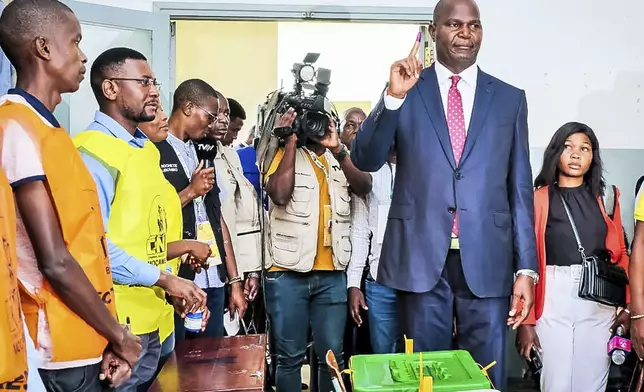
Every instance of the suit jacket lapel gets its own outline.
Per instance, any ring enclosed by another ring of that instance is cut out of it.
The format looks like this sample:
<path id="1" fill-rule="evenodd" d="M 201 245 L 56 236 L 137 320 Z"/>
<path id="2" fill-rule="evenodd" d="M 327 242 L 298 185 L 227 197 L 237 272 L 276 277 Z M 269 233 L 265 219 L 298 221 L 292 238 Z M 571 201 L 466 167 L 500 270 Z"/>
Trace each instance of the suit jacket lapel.
<path id="1" fill-rule="evenodd" d="M 479 69 L 475 94 L 471 118 L 466 139 L 463 153 L 461 159 L 461 164 L 466 159 L 471 152 L 475 143 L 481 132 L 493 98 L 494 92 L 494 87 L 493 80 L 490 76 Z"/>
<path id="2" fill-rule="evenodd" d="M 442 149 L 452 168 L 456 168 L 456 165 L 449 135 L 449 132 L 445 116 L 445 111 L 443 105 L 434 64 L 421 74 L 420 79 L 416 86 L 420 91 L 420 95 L 425 107 L 427 114 L 440 141 Z"/>

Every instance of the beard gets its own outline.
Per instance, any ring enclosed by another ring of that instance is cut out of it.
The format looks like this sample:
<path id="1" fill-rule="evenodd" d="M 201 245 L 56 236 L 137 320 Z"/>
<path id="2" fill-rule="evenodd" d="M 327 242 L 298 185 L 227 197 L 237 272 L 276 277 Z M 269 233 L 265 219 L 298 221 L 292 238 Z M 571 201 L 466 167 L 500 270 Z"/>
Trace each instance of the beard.
<path id="1" fill-rule="evenodd" d="M 145 105 L 141 110 L 135 110 L 130 107 L 126 106 L 123 109 L 123 116 L 128 119 L 134 122 L 141 123 L 149 122 L 154 120 L 157 113 L 151 114 L 146 113 L 146 109 Z"/>

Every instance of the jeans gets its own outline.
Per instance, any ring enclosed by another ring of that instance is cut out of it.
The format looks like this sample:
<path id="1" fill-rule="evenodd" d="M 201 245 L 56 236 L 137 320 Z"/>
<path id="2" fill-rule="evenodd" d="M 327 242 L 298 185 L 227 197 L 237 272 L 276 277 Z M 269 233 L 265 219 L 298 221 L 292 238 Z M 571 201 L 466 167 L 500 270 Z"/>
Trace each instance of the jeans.
<path id="1" fill-rule="evenodd" d="M 204 289 L 207 295 L 207 307 L 211 314 L 205 331 L 198 333 L 193 333 L 185 331 L 184 320 L 179 315 L 175 314 L 175 341 L 178 342 L 182 341 L 187 338 L 214 337 L 220 337 L 224 336 L 223 318 L 225 293 L 225 287 L 221 287 L 219 288 L 210 288 Z"/>
<path id="2" fill-rule="evenodd" d="M 277 392 L 301 391 L 301 369 L 307 348 L 309 326 L 312 330 L 319 366 L 319 392 L 326 392 L 334 390 L 326 363 L 325 356 L 328 350 L 332 350 L 341 370 L 343 366 L 343 334 L 347 317 L 347 303 L 346 276 L 344 272 L 334 271 L 316 271 L 305 273 L 286 271 L 266 272 L 265 284 L 267 311 L 270 318 L 277 359 L 276 382 Z"/>
<path id="3" fill-rule="evenodd" d="M 115 390 L 118 392 L 132 392 L 136 391 L 138 386 L 147 382 L 153 378 L 156 372 L 160 358 L 161 346 L 158 330 L 154 332 L 142 335 L 137 335 L 141 338 L 142 350 L 136 363 L 132 369 L 132 373 L 131 377 Z"/>
<path id="4" fill-rule="evenodd" d="M 366 303 L 369 310 L 366 312 L 368 317 L 370 340 L 373 352 L 377 354 L 397 353 L 401 349 L 402 341 L 397 318 L 397 291 L 378 283 L 369 276 L 365 282 Z"/>
<path id="5" fill-rule="evenodd" d="M 157 368 L 152 378 L 146 382 L 137 386 L 137 392 L 147 392 L 154 382 L 157 377 L 161 371 L 163 367 L 169 358 L 175 347 L 175 336 L 174 332 L 164 340 L 161 345 L 160 357 L 158 363 Z"/>
<path id="6" fill-rule="evenodd" d="M 103 385 L 99 380 L 99 376 L 101 369 L 101 362 L 97 364 L 57 370 L 51 370 L 39 369 L 40 376 L 47 392 L 101 392 L 111 390 Z"/>

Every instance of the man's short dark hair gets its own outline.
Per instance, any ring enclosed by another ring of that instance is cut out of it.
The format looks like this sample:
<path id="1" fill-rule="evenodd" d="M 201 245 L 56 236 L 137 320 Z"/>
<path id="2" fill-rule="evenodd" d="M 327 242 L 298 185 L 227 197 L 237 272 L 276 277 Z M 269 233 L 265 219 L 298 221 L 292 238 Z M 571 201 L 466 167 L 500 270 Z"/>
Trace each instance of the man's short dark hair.
<path id="1" fill-rule="evenodd" d="M 206 106 L 208 101 L 213 97 L 217 97 L 215 89 L 208 83 L 200 79 L 190 79 L 181 83 L 176 89 L 174 93 L 172 113 L 178 110 L 186 103 L 191 102 L 202 107 Z"/>
<path id="2" fill-rule="evenodd" d="M 61 22 L 68 22 L 67 18 L 74 13 L 69 7 L 57 0 L 13 0 L 2 12 L 0 18 L 0 46 L 18 73 L 26 65 L 27 57 L 32 46 L 32 42 L 39 36 L 46 36 L 53 38 L 54 34 L 50 34 L 50 30 L 59 26 Z"/>
<path id="3" fill-rule="evenodd" d="M 92 89 L 96 98 L 99 103 L 104 101 L 102 86 L 103 81 L 115 76 L 114 74 L 117 73 L 127 60 L 147 61 L 147 58 L 141 53 L 133 49 L 122 47 L 117 47 L 106 50 L 96 58 L 92 65 L 90 73 L 90 81 Z"/>
<path id="4" fill-rule="evenodd" d="M 246 120 L 246 113 L 244 109 L 240 103 L 235 99 L 231 98 L 228 98 L 229 105 L 230 111 L 230 119 L 232 120 L 236 118 L 239 118 L 243 120 Z"/>

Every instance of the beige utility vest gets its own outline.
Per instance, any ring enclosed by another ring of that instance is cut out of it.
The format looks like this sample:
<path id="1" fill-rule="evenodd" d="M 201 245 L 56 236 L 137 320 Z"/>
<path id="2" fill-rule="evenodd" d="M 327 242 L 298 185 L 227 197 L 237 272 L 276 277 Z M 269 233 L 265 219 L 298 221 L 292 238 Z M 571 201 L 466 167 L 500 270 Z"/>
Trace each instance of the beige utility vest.
<path id="1" fill-rule="evenodd" d="M 296 150 L 295 167 L 295 179 L 293 192 L 287 206 L 280 206 L 270 203 L 269 214 L 269 229 L 267 244 L 269 256 L 267 261 L 268 267 L 275 266 L 297 272 L 307 272 L 312 270 L 317 251 L 319 219 L 325 219 L 319 206 L 320 188 L 313 165 L 309 158 L 309 152 L 302 147 Z M 328 164 L 327 177 L 331 208 L 331 240 L 334 266 L 336 270 L 344 270 L 349 262 L 351 251 L 350 232 L 351 228 L 350 199 L 347 180 L 337 160 L 327 151 L 326 158 Z"/>
<path id="2" fill-rule="evenodd" d="M 237 264 L 238 271 L 241 275 L 246 272 L 261 270 L 261 249 L 262 243 L 259 213 L 259 198 L 253 185 L 244 175 L 238 154 L 231 148 L 223 146 L 219 141 L 217 145 L 218 151 L 215 158 L 214 163 L 219 179 L 222 215 L 228 227 Z"/>

